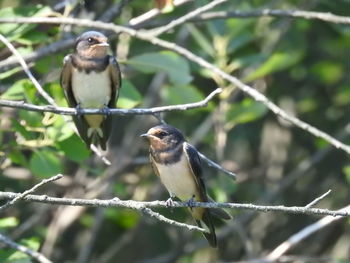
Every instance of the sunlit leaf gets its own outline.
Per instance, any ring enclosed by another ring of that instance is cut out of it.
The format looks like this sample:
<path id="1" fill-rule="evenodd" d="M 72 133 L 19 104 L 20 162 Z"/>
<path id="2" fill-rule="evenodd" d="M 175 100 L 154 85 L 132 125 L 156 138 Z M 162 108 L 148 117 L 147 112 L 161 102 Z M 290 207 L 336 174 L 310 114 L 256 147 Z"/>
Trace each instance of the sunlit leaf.
<path id="1" fill-rule="evenodd" d="M 187 61 L 176 53 L 169 51 L 164 51 L 157 53 L 147 53 L 134 57 L 126 62 L 141 71 L 148 74 L 152 73 L 161 72 L 166 72 L 169 76 L 171 82 L 175 85 L 184 85 L 188 83 L 192 80 L 192 76 L 190 74 L 190 69 Z"/>
<path id="2" fill-rule="evenodd" d="M 124 108 L 129 109 L 134 107 L 140 103 L 142 99 L 142 97 L 138 90 L 135 87 L 131 82 L 127 80 L 123 80 L 122 87 L 120 91 L 119 99 L 118 99 L 117 103 L 117 107 L 120 108 Z"/>
<path id="3" fill-rule="evenodd" d="M 340 80 L 340 79 L 344 74 L 344 69 L 342 65 L 338 63 L 336 63 L 332 61 L 322 61 L 317 63 L 312 67 L 311 72 L 313 72 L 316 76 L 318 80 L 326 84 L 333 84 Z"/>
<path id="4" fill-rule="evenodd" d="M 267 110 L 266 106 L 259 102 L 257 102 L 249 98 L 245 98 L 241 103 L 237 104 L 233 104 L 227 115 L 227 120 L 232 123 L 237 124 L 250 122 L 262 117 L 266 114 L 268 110 Z"/>
<path id="5" fill-rule="evenodd" d="M 43 6 L 37 5 L 39 6 L 31 6 L 9 7 L 0 9 L 0 17 L 4 18 L 8 17 L 12 18 L 17 17 L 28 17 L 43 16 L 47 16 L 53 12 L 49 6 Z M 5 23 L 0 25 L 0 33 L 5 35 L 10 40 L 14 40 L 25 34 L 30 30 L 36 27 L 36 25 L 27 23 L 19 24 L 9 24 Z"/>
<path id="6" fill-rule="evenodd" d="M 18 225 L 19 221 L 17 218 L 13 217 L 7 217 L 5 218 L 1 218 L 0 221 L 0 229 L 3 228 L 9 228 L 16 227 Z"/>
<path id="7" fill-rule="evenodd" d="M 164 98 L 165 104 L 181 104 L 188 103 L 197 102 L 205 98 L 204 97 L 204 96 L 196 87 L 189 85 L 186 86 L 165 86 L 162 90 L 162 97 Z"/>
<path id="8" fill-rule="evenodd" d="M 78 162 L 80 162 L 87 159 L 90 155 L 90 151 L 89 150 L 86 146 L 82 139 L 75 134 L 74 134 L 68 138 L 67 139 L 56 142 L 56 144 L 60 150 L 64 152 L 65 157 L 69 158 L 71 160 Z"/>
<path id="9" fill-rule="evenodd" d="M 297 63 L 302 59 L 303 53 L 299 51 L 293 51 L 295 50 L 288 52 L 279 52 L 275 53 L 264 63 L 258 68 L 250 74 L 249 75 L 245 77 L 244 81 L 248 82 L 256 79 L 261 78 L 272 73 L 284 70 L 292 66 Z"/>
<path id="10" fill-rule="evenodd" d="M 45 149 L 42 149 L 42 150 L 34 152 L 30 160 L 30 169 L 32 173 L 39 177 L 43 178 L 53 176 L 57 174 L 62 172 L 63 168 L 60 160 L 56 153 L 53 152 Z"/>
<path id="11" fill-rule="evenodd" d="M 122 228 L 128 229 L 134 227 L 139 220 L 140 217 L 138 213 L 134 211 L 130 210 L 120 210 L 111 208 L 107 208 L 106 211 L 106 217 L 117 225 Z"/>

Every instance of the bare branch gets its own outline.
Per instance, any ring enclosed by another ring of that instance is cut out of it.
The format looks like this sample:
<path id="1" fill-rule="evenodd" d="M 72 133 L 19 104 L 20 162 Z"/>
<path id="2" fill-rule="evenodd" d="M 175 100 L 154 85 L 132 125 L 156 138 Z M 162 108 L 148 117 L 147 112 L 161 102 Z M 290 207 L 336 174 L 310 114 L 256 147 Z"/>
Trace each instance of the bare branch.
<path id="1" fill-rule="evenodd" d="M 0 212 L 1 212 L 8 208 L 8 207 L 13 205 L 24 198 L 28 195 L 34 192 L 40 187 L 50 182 L 56 181 L 57 180 L 63 177 L 63 175 L 59 174 L 57 175 L 47 179 L 42 180 L 41 182 L 33 186 L 31 189 L 27 190 L 20 194 L 15 197 L 15 198 L 8 202 L 4 205 L 0 207 Z"/>
<path id="2" fill-rule="evenodd" d="M 328 191 L 319 197 L 315 199 L 307 205 L 304 207 L 309 208 L 315 206 L 315 205 L 331 193 L 331 189 L 328 190 Z"/>
<path id="3" fill-rule="evenodd" d="M 139 25 L 147 21 L 148 21 L 161 13 L 161 10 L 157 9 L 159 8 L 154 8 L 143 14 L 137 17 L 133 18 L 129 21 L 129 25 L 134 26 Z M 193 0 L 174 0 L 173 5 L 175 6 L 179 6 L 185 4 L 185 3 L 195 1 Z"/>
<path id="4" fill-rule="evenodd" d="M 19 244 L 13 241 L 7 237 L 0 233 L 0 241 L 12 248 L 22 252 L 28 255 L 36 260 L 41 263 L 51 263 L 53 262 L 48 259 L 42 254 L 29 248 Z"/>
<path id="5" fill-rule="evenodd" d="M 0 39 L 8 48 L 15 56 L 18 60 L 23 69 L 37 90 L 40 94 L 40 95 L 44 97 L 46 101 L 50 103 L 52 105 L 57 106 L 57 105 L 51 96 L 43 89 L 39 83 L 35 78 L 29 69 L 29 68 L 25 61 L 21 55 L 9 41 L 1 34 L 0 35 Z"/>
<path id="6" fill-rule="evenodd" d="M 184 228 L 186 228 L 191 231 L 195 230 L 201 232 L 206 232 L 206 230 L 197 226 L 187 224 L 175 221 L 165 217 L 162 215 L 156 212 L 155 212 L 148 208 L 143 205 L 141 205 L 137 208 L 135 209 L 139 210 L 145 214 L 157 219 L 158 220 L 166 223 L 172 225 Z"/>
<path id="7" fill-rule="evenodd" d="M 29 195 L 24 198 L 25 201 L 61 205 L 78 206 L 101 207 L 120 207 L 140 210 L 140 208 L 169 208 L 169 205 L 164 201 L 149 201 L 151 202 L 130 200 L 110 199 L 105 200 L 97 199 L 85 199 L 63 198 L 50 197 L 46 195 Z M 243 210 L 253 210 L 263 212 L 282 212 L 294 214 L 323 215 L 350 217 L 350 210 L 332 210 L 316 208 L 310 208 L 294 206 L 290 207 L 281 205 L 275 206 L 269 206 L 248 204 L 230 203 L 202 202 L 194 202 L 190 207 L 217 208 L 225 208 Z M 0 192 L 0 199 L 11 199 L 15 198 L 20 194 L 11 192 Z M 171 207 L 175 208 L 188 207 L 188 202 L 175 202 Z"/>
<path id="8" fill-rule="evenodd" d="M 109 110 L 111 114 L 126 115 L 152 115 L 156 113 L 162 112 L 175 111 L 183 111 L 197 108 L 201 107 L 205 107 L 212 98 L 217 94 L 221 93 L 222 89 L 218 88 L 211 92 L 206 98 L 201 101 L 192 103 L 175 105 L 165 106 L 156 107 L 147 109 L 138 108 L 130 109 L 111 109 Z M 59 114 L 64 115 L 77 115 L 77 112 L 75 108 L 55 107 L 50 105 L 42 106 L 35 105 L 26 103 L 22 101 L 0 100 L 0 107 L 6 107 L 22 109 L 39 112 L 50 112 Z M 102 115 L 107 114 L 101 109 L 80 109 L 80 113 L 88 115 L 94 114 L 98 114 Z"/>
<path id="9" fill-rule="evenodd" d="M 263 9 L 265 10 L 241 11 L 237 10 L 229 11 L 223 11 L 203 13 L 190 21 L 199 21 L 216 19 L 239 18 L 246 18 L 266 16 L 276 17 L 280 17 L 301 18 L 311 20 L 319 20 L 339 24 L 350 24 L 350 17 L 335 15 L 331 13 L 318 12 L 295 10 L 279 10 Z"/>
<path id="10" fill-rule="evenodd" d="M 228 1 L 226 0 L 216 0 L 209 2 L 209 4 L 203 6 L 195 9 L 196 10 L 192 11 L 185 15 L 168 23 L 164 26 L 150 30 L 149 33 L 153 35 L 154 36 L 158 36 L 163 33 L 177 26 L 186 22 L 192 18 L 198 16 L 198 15 L 211 9 L 218 5 L 219 5 Z"/>
<path id="11" fill-rule="evenodd" d="M 290 249 L 301 241 L 317 231 L 338 220 L 342 218 L 341 216 L 326 216 L 320 220 L 308 226 L 297 233 L 293 235 L 284 242 L 274 249 L 266 258 L 267 260 L 275 262 L 276 260 L 284 254 Z M 350 205 L 345 207 L 338 211 L 343 211 L 349 213 L 350 211 Z"/>

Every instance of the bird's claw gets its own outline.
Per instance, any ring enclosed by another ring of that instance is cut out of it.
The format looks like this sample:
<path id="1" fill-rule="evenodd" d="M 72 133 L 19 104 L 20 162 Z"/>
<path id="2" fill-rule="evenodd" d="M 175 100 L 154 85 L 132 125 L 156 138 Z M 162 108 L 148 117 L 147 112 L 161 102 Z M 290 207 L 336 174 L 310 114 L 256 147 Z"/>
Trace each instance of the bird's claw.
<path id="1" fill-rule="evenodd" d="M 77 115 L 79 118 L 83 115 L 82 111 L 82 107 L 81 106 L 79 102 L 75 108 L 77 113 Z"/>
<path id="2" fill-rule="evenodd" d="M 111 116 L 111 112 L 109 107 L 105 105 L 102 109 L 103 114 L 106 116 Z"/>
<path id="3" fill-rule="evenodd" d="M 188 207 L 192 209 L 194 206 L 195 200 L 195 196 L 193 196 L 186 202 Z"/>
<path id="4" fill-rule="evenodd" d="M 166 201 L 167 202 L 165 202 L 167 207 L 173 207 L 174 206 L 174 202 L 173 197 L 169 197 Z"/>

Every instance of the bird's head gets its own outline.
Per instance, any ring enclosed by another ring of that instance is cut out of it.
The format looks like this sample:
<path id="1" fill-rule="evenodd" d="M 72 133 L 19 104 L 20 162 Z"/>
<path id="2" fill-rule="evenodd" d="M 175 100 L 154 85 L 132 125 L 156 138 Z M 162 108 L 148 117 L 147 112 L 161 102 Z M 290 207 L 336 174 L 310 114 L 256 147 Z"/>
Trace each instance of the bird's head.
<path id="1" fill-rule="evenodd" d="M 143 137 L 147 138 L 150 144 L 151 148 L 152 148 L 156 151 L 167 151 L 173 149 L 184 142 L 185 141 L 184 137 L 180 131 L 174 127 L 173 127 L 169 125 L 159 125 L 149 129 L 147 133 L 141 135 L 141 137 Z"/>
<path id="2" fill-rule="evenodd" d="M 101 33 L 96 31 L 88 31 L 79 36 L 76 41 L 76 53 L 82 57 L 89 59 L 100 58 L 104 58 L 107 54 L 108 48 L 109 46 L 107 37 Z"/>

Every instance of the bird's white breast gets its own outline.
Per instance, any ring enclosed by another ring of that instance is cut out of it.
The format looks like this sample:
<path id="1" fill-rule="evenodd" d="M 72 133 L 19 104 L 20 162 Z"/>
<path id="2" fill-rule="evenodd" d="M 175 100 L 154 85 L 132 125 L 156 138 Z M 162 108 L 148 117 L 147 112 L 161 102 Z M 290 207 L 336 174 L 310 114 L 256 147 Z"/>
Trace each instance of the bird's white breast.
<path id="1" fill-rule="evenodd" d="M 109 74 L 108 66 L 105 71 L 100 72 L 96 72 L 92 71 L 88 73 L 83 71 L 79 71 L 73 67 L 72 82 L 72 88 L 75 99 L 79 103 L 82 108 L 103 108 L 104 105 L 107 105 L 110 100 L 111 96 L 111 82 Z"/>
<path id="2" fill-rule="evenodd" d="M 191 172 L 186 156 L 183 154 L 179 162 L 172 164 L 164 165 L 166 164 L 156 164 L 159 174 L 160 178 L 162 182 L 169 192 L 174 194 L 180 199 L 184 201 L 188 200 L 198 193 L 196 185 L 195 180 Z"/>

